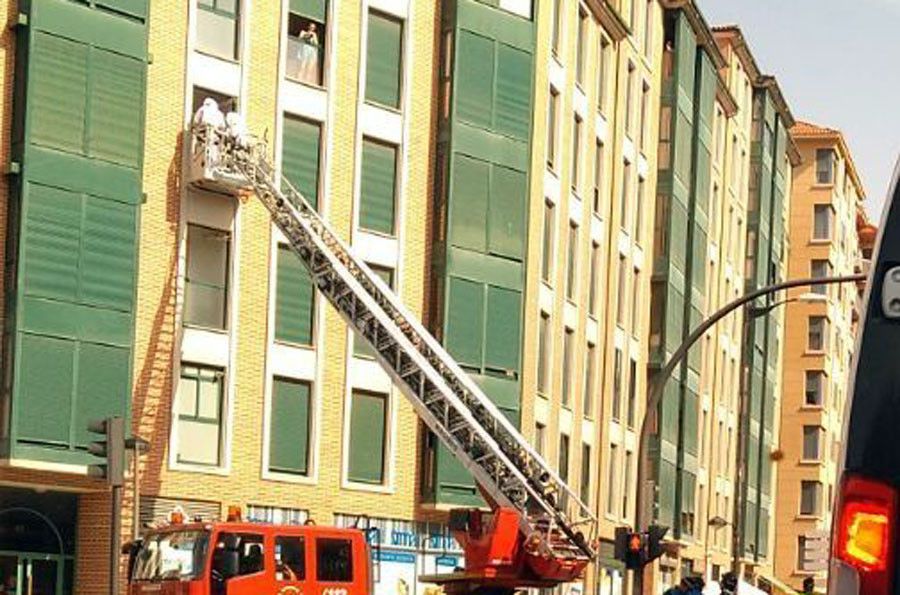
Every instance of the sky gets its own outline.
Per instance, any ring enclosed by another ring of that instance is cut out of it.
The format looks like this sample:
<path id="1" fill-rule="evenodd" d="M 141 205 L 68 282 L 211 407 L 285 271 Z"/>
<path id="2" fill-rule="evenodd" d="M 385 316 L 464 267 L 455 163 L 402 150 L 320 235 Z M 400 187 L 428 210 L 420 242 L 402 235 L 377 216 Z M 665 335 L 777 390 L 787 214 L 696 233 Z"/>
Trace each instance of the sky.
<path id="1" fill-rule="evenodd" d="M 878 223 L 895 164 L 900 154 L 900 36 L 900 0 L 697 0 L 710 25 L 739 24 L 762 71 L 776 76 L 796 119 L 842 130 L 849 146 L 867 194 L 866 206 L 871 218 Z"/>

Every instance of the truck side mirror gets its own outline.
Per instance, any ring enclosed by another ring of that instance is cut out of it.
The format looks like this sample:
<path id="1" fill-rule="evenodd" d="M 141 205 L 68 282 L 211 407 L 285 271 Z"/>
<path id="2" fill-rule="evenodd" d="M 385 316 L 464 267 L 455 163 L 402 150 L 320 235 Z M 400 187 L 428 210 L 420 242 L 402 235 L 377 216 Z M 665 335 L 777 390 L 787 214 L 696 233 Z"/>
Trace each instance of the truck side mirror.
<path id="1" fill-rule="evenodd" d="M 232 549 L 223 548 L 215 550 L 213 558 L 213 569 L 219 573 L 225 580 L 237 575 L 239 571 L 239 552 Z"/>

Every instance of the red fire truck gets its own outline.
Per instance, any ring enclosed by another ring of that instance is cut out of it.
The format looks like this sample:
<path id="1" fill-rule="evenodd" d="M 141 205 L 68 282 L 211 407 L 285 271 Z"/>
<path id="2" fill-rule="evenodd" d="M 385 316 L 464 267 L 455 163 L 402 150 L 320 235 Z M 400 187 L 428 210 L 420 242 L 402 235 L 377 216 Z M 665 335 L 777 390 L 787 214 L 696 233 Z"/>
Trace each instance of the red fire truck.
<path id="1" fill-rule="evenodd" d="M 189 184 L 244 200 L 256 194 L 310 275 L 317 289 L 375 353 L 375 357 L 432 432 L 472 474 L 491 510 L 464 509 L 450 512 L 449 528 L 465 552 L 465 570 L 426 578 L 453 594 L 507 595 L 524 587 L 547 588 L 578 579 L 596 555 L 596 518 L 590 510 L 400 300 L 339 237 L 309 203 L 271 166 L 266 145 L 231 136 L 225 130 L 201 123 L 191 131 L 192 156 L 188 174 Z M 295 527 L 226 523 L 170 525 L 151 532 L 131 552 L 130 595 L 159 592 L 192 594 L 299 593 L 306 595 L 371 595 L 371 561 L 363 531 L 315 526 Z M 287 564 L 289 550 L 295 567 Z"/>
<path id="2" fill-rule="evenodd" d="M 327 595 L 367 594 L 372 592 L 370 552 L 363 531 L 311 525 L 295 526 L 226 521 L 210 523 L 173 523 L 150 532 L 131 548 L 129 561 L 130 595 L 149 593 L 169 595 L 245 595 L 265 593 L 297 594 L 312 593 Z"/>

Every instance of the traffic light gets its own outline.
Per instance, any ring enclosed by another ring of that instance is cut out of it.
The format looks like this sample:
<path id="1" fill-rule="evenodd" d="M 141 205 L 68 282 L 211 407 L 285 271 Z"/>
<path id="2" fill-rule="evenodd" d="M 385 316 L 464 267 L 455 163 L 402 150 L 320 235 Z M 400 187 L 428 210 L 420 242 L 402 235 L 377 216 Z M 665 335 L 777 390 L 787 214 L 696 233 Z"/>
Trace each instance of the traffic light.
<path id="1" fill-rule="evenodd" d="M 124 483 L 125 459 L 125 429 L 124 420 L 118 416 L 90 422 L 87 427 L 89 432 L 103 436 L 101 440 L 94 441 L 87 447 L 90 454 L 105 459 L 105 462 L 88 466 L 88 476 L 105 479 L 112 487 L 121 487 Z"/>
<path id="2" fill-rule="evenodd" d="M 615 533 L 615 558 L 624 563 L 627 569 L 638 570 L 661 556 L 664 552 L 662 541 L 668 530 L 667 526 L 651 525 L 646 532 L 636 532 L 628 527 L 617 527 Z"/>
<path id="3" fill-rule="evenodd" d="M 644 564 L 644 560 L 646 553 L 646 545 L 644 537 L 641 533 L 635 532 L 628 527 L 617 527 L 615 534 L 615 558 L 624 563 L 627 569 L 640 569 Z"/>
<path id="4" fill-rule="evenodd" d="M 647 533 L 647 553 L 645 563 L 649 563 L 657 559 L 664 553 L 664 549 L 662 541 L 668 531 L 668 527 L 657 525 L 649 525 Z"/>

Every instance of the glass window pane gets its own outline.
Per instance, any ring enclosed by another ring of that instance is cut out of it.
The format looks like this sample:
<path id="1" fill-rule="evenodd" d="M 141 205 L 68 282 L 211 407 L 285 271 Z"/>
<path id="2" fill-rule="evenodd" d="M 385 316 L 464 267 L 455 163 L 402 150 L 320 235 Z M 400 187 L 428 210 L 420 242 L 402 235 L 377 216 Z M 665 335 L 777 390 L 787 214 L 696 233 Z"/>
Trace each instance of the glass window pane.
<path id="1" fill-rule="evenodd" d="M 212 381 L 207 380 L 200 382 L 199 387 L 197 414 L 199 418 L 218 421 L 220 416 L 220 406 L 222 390 L 220 379 Z"/>
<path id="2" fill-rule="evenodd" d="M 277 536 L 275 542 L 276 580 L 281 581 L 296 581 L 305 579 L 305 540 L 301 537 L 297 537 Z"/>
<path id="3" fill-rule="evenodd" d="M 219 464 L 220 442 L 220 426 L 215 423 L 196 422 L 188 420 L 178 420 L 178 458 L 180 462 L 215 466 Z"/>
<path id="4" fill-rule="evenodd" d="M 353 580 L 352 557 L 352 545 L 349 540 L 337 539 L 316 539 L 317 563 L 316 580 L 324 582 L 349 582 Z"/>
<path id="5" fill-rule="evenodd" d="M 179 381 L 178 392 L 177 392 L 179 404 L 178 410 L 180 415 L 185 416 L 196 416 L 197 412 L 197 380 L 194 378 L 182 376 Z M 186 373 L 183 369 L 182 374 Z"/>
<path id="6" fill-rule="evenodd" d="M 188 251 L 187 278 L 191 281 L 200 281 L 206 284 L 224 288 L 227 281 L 227 271 L 228 251 L 230 236 L 229 232 L 193 225 L 188 225 Z"/>
<path id="7" fill-rule="evenodd" d="M 185 290 L 185 300 L 184 323 L 210 328 L 225 329 L 225 293 L 223 289 L 203 286 L 187 282 Z"/>
<path id="8" fill-rule="evenodd" d="M 233 16 L 228 16 L 207 10 L 203 9 L 197 11 L 197 48 L 201 51 L 224 59 L 233 60 L 237 58 L 237 19 Z"/>

